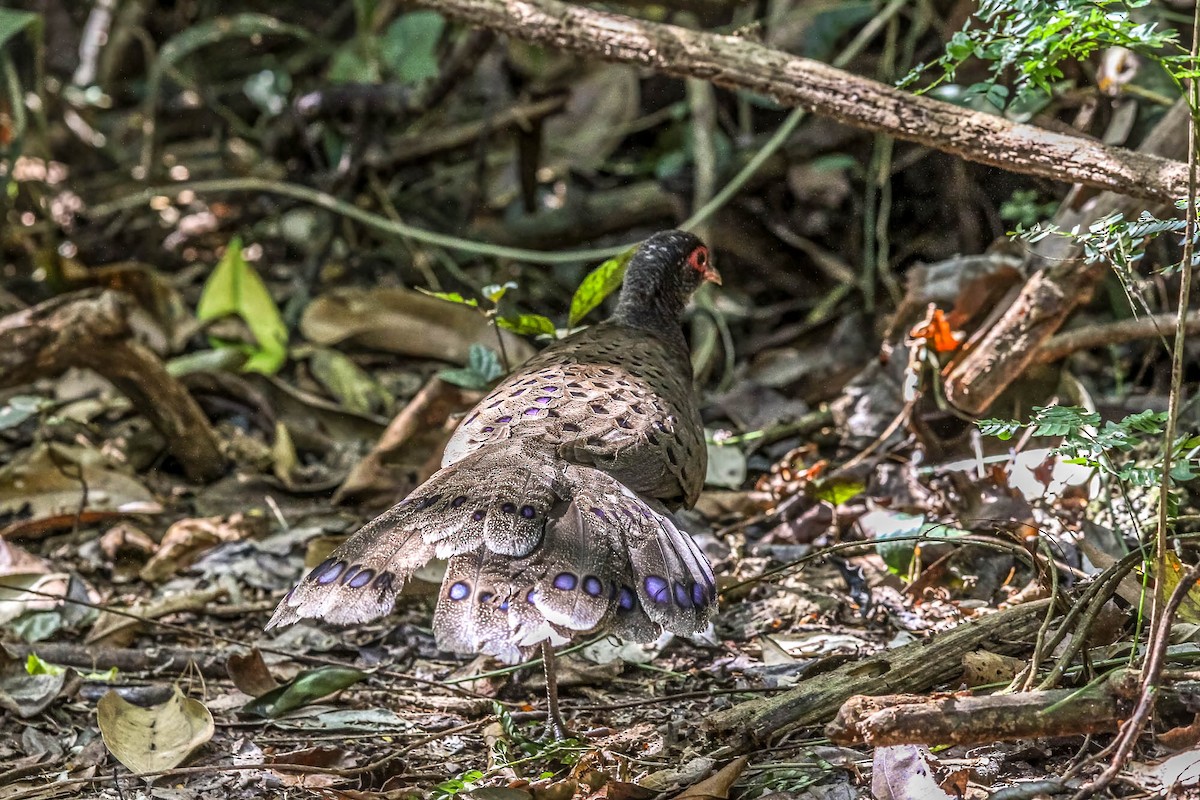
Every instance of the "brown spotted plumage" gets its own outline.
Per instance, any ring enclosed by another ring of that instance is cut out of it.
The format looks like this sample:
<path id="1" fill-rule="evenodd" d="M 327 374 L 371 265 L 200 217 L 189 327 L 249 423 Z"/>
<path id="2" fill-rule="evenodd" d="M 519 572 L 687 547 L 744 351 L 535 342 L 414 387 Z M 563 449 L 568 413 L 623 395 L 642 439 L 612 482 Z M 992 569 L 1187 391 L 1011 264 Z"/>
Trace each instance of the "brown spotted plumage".
<path id="1" fill-rule="evenodd" d="M 710 566 L 690 536 L 676 528 L 666 510 L 695 503 L 707 467 L 702 428 L 692 389 L 689 355 L 680 320 L 689 296 L 703 280 L 718 280 L 701 240 L 686 232 L 666 231 L 648 239 L 632 257 L 613 317 L 556 343 L 515 371 L 465 417 L 446 448 L 442 469 L 400 503 L 367 525 L 312 571 L 282 600 L 268 628 L 314 617 L 341 624 L 363 622 L 389 612 L 406 579 L 432 557 L 449 560 L 434 619 L 438 645 L 455 652 L 484 652 L 515 663 L 541 644 L 558 645 L 583 632 L 606 630 L 639 642 L 654 638 L 664 629 L 684 635 L 703 629 L 716 606 L 716 590 Z"/>

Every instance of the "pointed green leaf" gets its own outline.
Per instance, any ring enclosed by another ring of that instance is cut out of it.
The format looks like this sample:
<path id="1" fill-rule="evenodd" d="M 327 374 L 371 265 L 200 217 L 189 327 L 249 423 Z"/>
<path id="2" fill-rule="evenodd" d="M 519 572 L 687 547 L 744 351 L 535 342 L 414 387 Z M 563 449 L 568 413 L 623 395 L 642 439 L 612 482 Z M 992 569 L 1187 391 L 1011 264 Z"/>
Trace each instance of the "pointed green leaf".
<path id="1" fill-rule="evenodd" d="M 556 336 L 556 328 L 553 322 L 545 316 L 534 314 L 521 314 L 513 316 L 497 317 L 496 322 L 500 327 L 521 335 L 548 335 L 552 337 Z"/>
<path id="2" fill-rule="evenodd" d="M 455 292 L 437 292 L 421 288 L 417 288 L 421 293 L 444 301 L 476 308 L 479 306 L 478 301 L 472 298 L 465 298 L 461 293 Z"/>
<path id="3" fill-rule="evenodd" d="M 366 673 L 356 669 L 341 667 L 327 666 L 301 673 L 291 682 L 266 693 L 249 702 L 243 709 L 247 714 L 263 717 L 275 717 L 294 709 L 307 705 L 319 699 L 356 683 L 366 677 Z"/>
<path id="4" fill-rule="evenodd" d="M 632 247 L 619 255 L 602 263 L 584 278 L 574 295 L 571 303 L 568 322 L 569 327 L 574 327 L 609 295 L 621 285 L 628 262 L 637 248 Z"/>
<path id="5" fill-rule="evenodd" d="M 240 238 L 234 238 L 229 244 L 224 255 L 205 285 L 197 307 L 197 318 L 204 321 L 235 314 L 245 322 L 256 341 L 257 347 L 249 347 L 250 358 L 243 366 L 243 370 L 269 374 L 275 373 L 286 360 L 287 329 L 279 310 L 258 273 L 243 257 Z"/>

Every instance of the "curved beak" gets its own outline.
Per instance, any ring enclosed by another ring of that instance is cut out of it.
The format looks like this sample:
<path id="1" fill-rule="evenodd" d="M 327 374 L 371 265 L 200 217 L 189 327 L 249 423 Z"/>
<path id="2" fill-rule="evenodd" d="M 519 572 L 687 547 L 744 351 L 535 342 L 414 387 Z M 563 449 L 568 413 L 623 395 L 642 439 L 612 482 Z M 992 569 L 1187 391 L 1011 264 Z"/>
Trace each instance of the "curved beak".
<path id="1" fill-rule="evenodd" d="M 703 273 L 703 281 L 711 282 L 719 286 L 722 285 L 722 280 L 720 275 L 715 268 L 709 265 Z"/>

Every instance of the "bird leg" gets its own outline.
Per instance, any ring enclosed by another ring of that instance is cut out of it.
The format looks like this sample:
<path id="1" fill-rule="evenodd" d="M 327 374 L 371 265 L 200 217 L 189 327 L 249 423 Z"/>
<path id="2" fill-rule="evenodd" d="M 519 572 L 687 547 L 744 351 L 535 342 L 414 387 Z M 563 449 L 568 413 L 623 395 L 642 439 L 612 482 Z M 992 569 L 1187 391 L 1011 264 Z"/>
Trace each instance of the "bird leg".
<path id="1" fill-rule="evenodd" d="M 555 654 L 552 646 L 548 640 L 543 640 L 541 648 L 545 677 L 548 707 L 548 732 L 550 737 L 555 740 L 563 740 L 569 737 L 559 709 Z"/>

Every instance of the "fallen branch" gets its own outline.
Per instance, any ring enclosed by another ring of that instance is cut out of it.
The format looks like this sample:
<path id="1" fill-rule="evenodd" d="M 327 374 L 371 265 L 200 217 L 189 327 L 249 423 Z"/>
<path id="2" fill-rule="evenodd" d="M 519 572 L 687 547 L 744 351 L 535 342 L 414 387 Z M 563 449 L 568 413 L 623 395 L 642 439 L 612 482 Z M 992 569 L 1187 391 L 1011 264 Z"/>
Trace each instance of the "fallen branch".
<path id="1" fill-rule="evenodd" d="M 1054 334 L 1079 305 L 1089 299 L 1094 287 L 1109 268 L 1102 262 L 1088 264 L 1081 259 L 1082 245 L 1069 237 L 1048 236 L 1040 240 L 1027 255 L 1026 264 L 1038 267 L 1012 305 L 950 372 L 945 381 L 945 397 L 961 411 L 974 415 L 984 414 L 996 398 L 1038 359 L 1040 346 Z M 1053 222 L 1062 230 L 1086 229 L 1093 221 L 1112 213 L 1121 213 L 1127 218 L 1136 217 L 1146 204 L 1114 192 L 1093 195 L 1076 191 L 1063 203 Z M 1139 148 L 1143 153 L 1173 157 L 1186 155 L 1190 113 L 1182 99 L 1162 118 Z"/>
<path id="2" fill-rule="evenodd" d="M 638 64 L 675 76 L 701 78 L 719 85 L 765 95 L 786 106 L 801 106 L 861 129 L 919 143 L 973 161 L 1011 171 L 1168 201 L 1185 195 L 1188 171 L 1185 164 L 1009 121 L 900 90 L 809 59 L 792 56 L 740 38 L 645 21 L 551 0 L 414 0 L 449 16 L 521 39 L 610 61 Z"/>
<path id="3" fill-rule="evenodd" d="M 842 704 L 853 695 L 909 693 L 926 691 L 959 676 L 962 671 L 962 659 L 966 653 L 982 649 L 1007 655 L 1023 652 L 1030 646 L 1024 641 L 1035 634 L 1045 615 L 1050 601 L 1046 600 L 1016 606 L 960 625 L 952 630 L 871 657 L 855 660 L 829 672 L 815 676 L 778 695 L 751 700 L 712 715 L 705 720 L 705 726 L 730 741 L 740 742 L 743 752 L 752 745 L 802 727 L 821 724 L 833 718 Z"/>
<path id="4" fill-rule="evenodd" d="M 1071 736 L 1116 731 L 1121 720 L 1127 717 L 1137 693 L 1137 675 L 1120 670 L 1098 684 L 1079 690 L 1054 690 L 983 696 L 926 697 L 909 695 L 872 697 L 856 696 L 846 701 L 833 722 L 826 726 L 825 734 L 836 743 L 843 745 L 865 744 L 876 747 L 904 744 L 962 745 L 1008 741 L 1030 738 Z"/>
<path id="5" fill-rule="evenodd" d="M 120 648 L 90 645 L 71 642 L 39 642 L 35 644 L 10 644 L 5 647 L 13 656 L 24 661 L 32 652 L 49 663 L 88 672 L 100 672 L 115 668 L 124 673 L 149 673 L 174 675 L 192 668 L 207 678 L 226 679 L 228 675 L 226 664 L 229 654 L 228 649 L 210 650 L 201 649 L 192 644 L 172 647 L 160 643 L 152 648 Z"/>
<path id="6" fill-rule="evenodd" d="M 1174 312 L 1083 327 L 1054 336 L 1042 345 L 1037 354 L 1036 360 L 1041 363 L 1052 363 L 1079 351 L 1151 338 L 1164 338 L 1171 334 L 1176 321 Z M 1200 312 L 1194 312 L 1187 317 L 1186 326 L 1188 333 L 1200 333 Z"/>
<path id="7" fill-rule="evenodd" d="M 166 369 L 157 355 L 131 337 L 124 298 L 119 292 L 107 291 L 97 296 L 89 292 L 65 295 L 0 319 L 0 387 L 20 385 L 56 376 L 71 367 L 90 369 L 104 377 L 129 398 L 136 410 L 143 414 L 162 435 L 170 452 L 177 458 L 189 480 L 210 481 L 224 473 L 224 460 L 218 448 L 216 434 L 192 396 Z"/>

